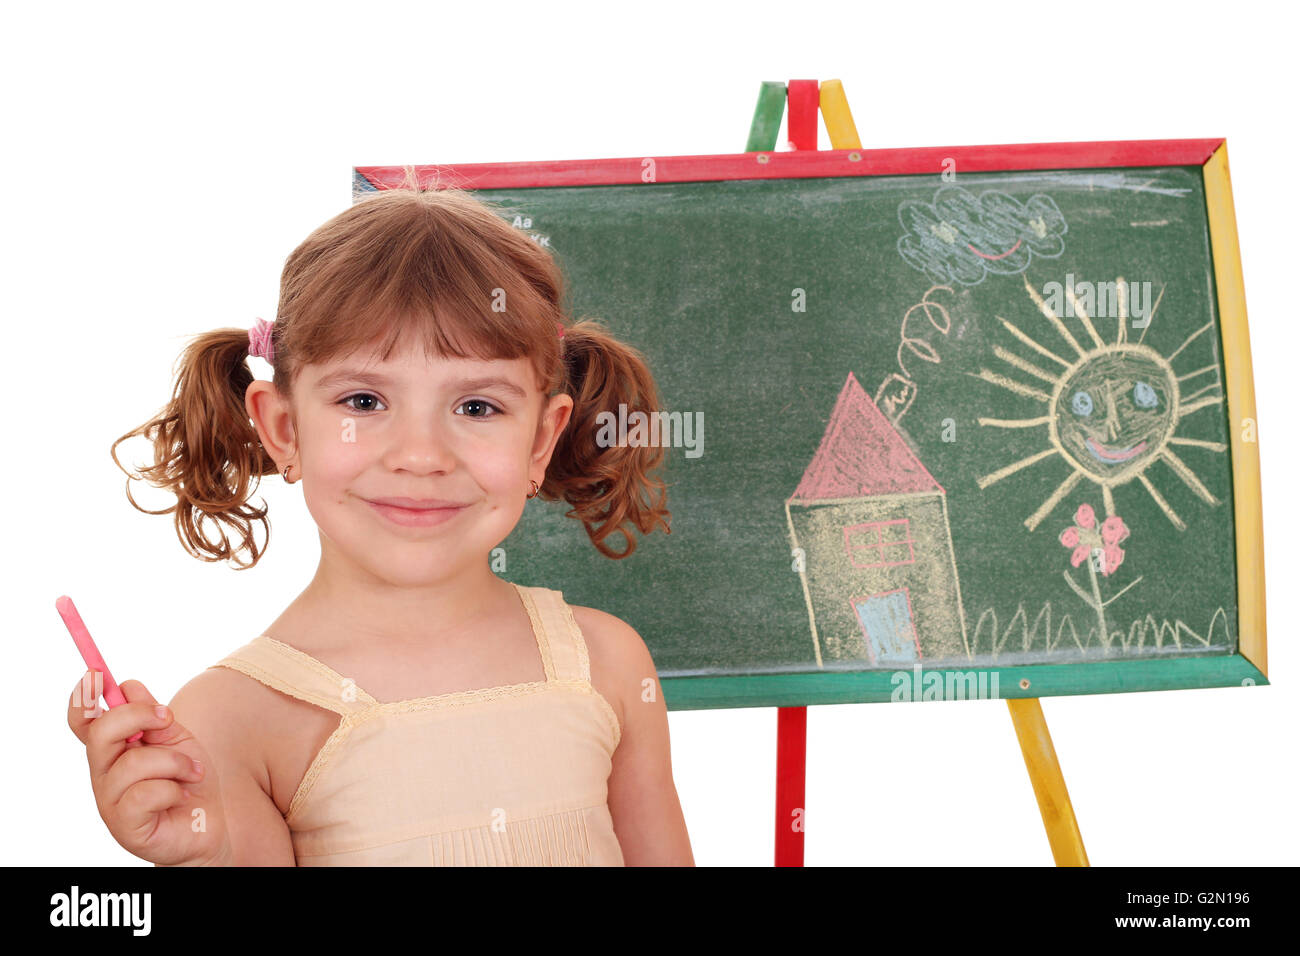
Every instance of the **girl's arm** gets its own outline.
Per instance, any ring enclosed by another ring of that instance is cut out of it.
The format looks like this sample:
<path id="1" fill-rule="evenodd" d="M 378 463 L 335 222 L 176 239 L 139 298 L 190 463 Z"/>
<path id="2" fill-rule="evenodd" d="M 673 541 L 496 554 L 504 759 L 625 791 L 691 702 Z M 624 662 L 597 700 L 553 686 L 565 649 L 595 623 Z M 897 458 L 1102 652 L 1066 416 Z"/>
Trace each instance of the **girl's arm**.
<path id="1" fill-rule="evenodd" d="M 617 617 L 595 609 L 574 607 L 574 616 L 587 641 L 592 665 L 593 682 L 616 689 L 611 705 L 621 713 L 622 735 L 613 757 L 608 786 L 608 805 L 626 866 L 694 866 L 689 838 L 672 775 L 667 713 L 653 660 L 638 632 Z"/>
<path id="2" fill-rule="evenodd" d="M 289 831 L 283 816 L 260 780 L 266 775 L 259 772 L 251 743 L 263 729 L 257 725 L 254 712 L 246 695 L 248 677 L 218 667 L 202 672 L 181 688 L 169 704 L 177 719 L 204 743 L 216 764 L 230 845 L 231 857 L 225 864 L 237 866 L 297 866 Z"/>

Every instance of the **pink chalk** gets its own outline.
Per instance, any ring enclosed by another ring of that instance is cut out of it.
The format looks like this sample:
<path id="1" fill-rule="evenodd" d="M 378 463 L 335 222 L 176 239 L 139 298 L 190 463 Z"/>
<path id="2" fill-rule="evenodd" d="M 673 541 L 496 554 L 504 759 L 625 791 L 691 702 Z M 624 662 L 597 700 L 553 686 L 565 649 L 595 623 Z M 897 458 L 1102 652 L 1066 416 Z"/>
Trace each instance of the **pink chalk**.
<path id="1" fill-rule="evenodd" d="M 61 596 L 56 601 L 56 607 L 87 667 L 102 674 L 103 680 L 103 698 L 110 709 L 128 702 L 109 671 L 99 650 L 93 641 L 72 600 L 67 596 Z M 128 738 L 128 742 L 139 740 L 143 735 L 143 730 Z"/>

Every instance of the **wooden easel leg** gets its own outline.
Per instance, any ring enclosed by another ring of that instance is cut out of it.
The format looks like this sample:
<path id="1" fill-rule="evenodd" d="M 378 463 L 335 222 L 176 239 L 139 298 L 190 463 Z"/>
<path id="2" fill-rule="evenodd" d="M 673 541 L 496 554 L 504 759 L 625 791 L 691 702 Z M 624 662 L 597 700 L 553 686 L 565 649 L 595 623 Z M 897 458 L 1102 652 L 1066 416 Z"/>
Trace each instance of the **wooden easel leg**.
<path id="1" fill-rule="evenodd" d="M 1057 866 L 1089 866 L 1087 856 L 1065 783 L 1038 698 L 1006 699 L 1043 820 L 1054 859 Z"/>

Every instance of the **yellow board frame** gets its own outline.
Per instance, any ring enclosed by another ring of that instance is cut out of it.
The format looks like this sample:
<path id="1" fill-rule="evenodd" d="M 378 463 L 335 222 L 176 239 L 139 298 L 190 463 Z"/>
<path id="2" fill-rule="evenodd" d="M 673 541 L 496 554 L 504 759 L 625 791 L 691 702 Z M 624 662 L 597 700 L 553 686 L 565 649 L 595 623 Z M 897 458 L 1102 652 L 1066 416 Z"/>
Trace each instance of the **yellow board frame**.
<path id="1" fill-rule="evenodd" d="M 1202 167 L 1218 305 L 1227 393 L 1229 431 L 1231 438 L 1237 579 L 1239 651 L 1267 678 L 1267 657 L 1262 503 L 1257 419 L 1242 267 L 1225 138 Z M 1250 439 L 1242 437 L 1249 429 Z"/>

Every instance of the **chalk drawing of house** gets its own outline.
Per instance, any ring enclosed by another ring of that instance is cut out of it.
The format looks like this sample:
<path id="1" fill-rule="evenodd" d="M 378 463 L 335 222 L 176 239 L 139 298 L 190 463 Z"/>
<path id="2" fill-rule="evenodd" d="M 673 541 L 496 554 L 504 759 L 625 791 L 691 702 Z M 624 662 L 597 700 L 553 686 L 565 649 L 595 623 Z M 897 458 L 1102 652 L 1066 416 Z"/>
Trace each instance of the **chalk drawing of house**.
<path id="1" fill-rule="evenodd" d="M 817 663 L 863 661 L 874 667 L 910 666 L 918 662 L 970 660 L 945 492 L 850 372 L 837 400 L 822 440 L 785 509 L 792 545 L 803 552 L 801 576 Z"/>

